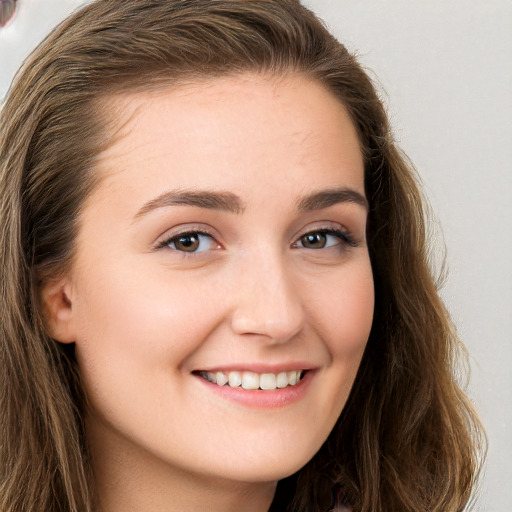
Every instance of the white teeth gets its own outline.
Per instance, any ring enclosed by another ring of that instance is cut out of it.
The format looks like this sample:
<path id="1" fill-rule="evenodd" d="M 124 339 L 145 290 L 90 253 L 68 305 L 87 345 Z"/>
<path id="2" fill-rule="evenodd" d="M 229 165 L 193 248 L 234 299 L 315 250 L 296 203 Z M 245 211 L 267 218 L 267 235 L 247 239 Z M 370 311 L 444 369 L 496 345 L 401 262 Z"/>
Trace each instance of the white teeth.
<path id="1" fill-rule="evenodd" d="M 244 389 L 249 390 L 255 390 L 259 388 L 260 386 L 260 379 L 258 375 L 258 374 L 251 372 L 243 372 L 242 381 L 241 385 Z"/>
<path id="2" fill-rule="evenodd" d="M 286 372 L 279 372 L 281 373 L 277 374 L 276 381 L 276 387 L 279 388 L 284 388 L 288 386 L 289 384 L 288 377 Z"/>
<path id="3" fill-rule="evenodd" d="M 269 373 L 265 374 L 260 375 L 260 383 L 259 388 L 260 386 L 262 390 L 272 390 L 276 389 L 276 375 L 274 374 Z"/>
<path id="4" fill-rule="evenodd" d="M 234 371 L 229 373 L 229 377 L 228 382 L 230 387 L 239 387 L 243 381 L 239 372 Z"/>
<path id="5" fill-rule="evenodd" d="M 292 370 L 294 371 L 282 372 L 277 374 L 269 373 L 259 374 L 247 371 L 243 372 L 236 371 L 226 372 L 216 371 L 218 372 L 199 372 L 202 377 L 211 382 L 220 386 L 228 385 L 233 388 L 241 387 L 247 390 L 272 390 L 285 388 L 288 386 L 294 386 L 300 382 L 303 370 Z"/>
<path id="6" fill-rule="evenodd" d="M 228 381 L 229 380 L 225 373 L 221 372 L 216 372 L 215 377 L 216 375 L 216 383 L 221 386 L 225 385 Z"/>
<path id="7" fill-rule="evenodd" d="M 293 385 L 297 384 L 299 377 L 300 372 L 294 371 L 288 371 L 287 374 L 289 385 Z"/>

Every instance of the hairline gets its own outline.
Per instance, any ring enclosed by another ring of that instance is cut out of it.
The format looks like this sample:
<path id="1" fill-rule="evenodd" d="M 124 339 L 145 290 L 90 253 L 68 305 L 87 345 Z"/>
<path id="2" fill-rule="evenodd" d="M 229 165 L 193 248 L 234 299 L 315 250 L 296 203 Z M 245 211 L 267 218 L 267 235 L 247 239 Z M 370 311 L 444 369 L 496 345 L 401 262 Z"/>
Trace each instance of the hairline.
<path id="1" fill-rule="evenodd" d="M 91 98 L 91 112 L 101 113 L 98 123 L 99 130 L 104 132 L 106 139 L 100 150 L 93 157 L 95 162 L 90 169 L 92 177 L 92 184 L 80 207 L 81 211 L 98 185 L 111 174 L 100 173 L 97 164 L 102 154 L 112 147 L 118 141 L 128 134 L 133 121 L 144 107 L 143 102 L 129 109 L 126 100 L 138 96 L 145 96 L 157 99 L 171 91 L 177 91 L 204 85 L 215 84 L 222 80 L 227 80 L 235 78 L 243 78 L 249 81 L 258 78 L 273 81 L 277 84 L 294 77 L 301 78 L 311 83 L 319 85 L 333 97 L 345 110 L 356 133 L 364 166 L 366 162 L 366 151 L 359 129 L 347 105 L 336 91 L 312 71 L 285 64 L 280 67 L 260 66 L 232 67 L 217 73 L 207 71 L 184 72 L 175 77 L 171 75 L 172 71 L 165 68 L 156 68 L 154 73 L 147 76 L 140 72 L 106 85 L 96 96 Z"/>

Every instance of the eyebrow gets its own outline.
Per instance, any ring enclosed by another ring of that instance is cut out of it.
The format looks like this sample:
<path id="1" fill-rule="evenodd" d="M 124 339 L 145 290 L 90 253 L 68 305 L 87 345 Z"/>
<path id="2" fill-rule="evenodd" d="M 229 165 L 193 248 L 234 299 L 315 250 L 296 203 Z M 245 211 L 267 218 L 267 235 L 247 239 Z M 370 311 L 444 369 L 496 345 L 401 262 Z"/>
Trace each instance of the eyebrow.
<path id="1" fill-rule="evenodd" d="M 240 198 L 232 192 L 202 190 L 170 190 L 147 202 L 140 208 L 134 218 L 136 220 L 159 208 L 175 206 L 190 206 L 208 209 L 228 211 L 232 213 L 239 214 L 243 212 L 245 208 Z M 300 199 L 296 206 L 298 212 L 307 212 L 327 208 L 336 204 L 349 202 L 361 205 L 366 209 L 370 208 L 368 202 L 364 196 L 358 192 L 351 189 L 344 188 L 340 189 L 330 189 L 312 193 Z"/>
<path id="2" fill-rule="evenodd" d="M 222 210 L 238 214 L 243 212 L 244 207 L 240 198 L 233 193 L 203 190 L 172 190 L 164 193 L 144 204 L 134 217 L 134 220 L 146 215 L 152 211 L 159 208 L 184 205 L 217 210 Z"/>
<path id="3" fill-rule="evenodd" d="M 336 204 L 349 202 L 357 204 L 369 211 L 369 204 L 366 198 L 360 193 L 354 190 L 346 188 L 339 189 L 330 189 L 312 193 L 300 199 L 297 205 L 297 210 L 300 212 L 307 212 L 327 208 Z"/>

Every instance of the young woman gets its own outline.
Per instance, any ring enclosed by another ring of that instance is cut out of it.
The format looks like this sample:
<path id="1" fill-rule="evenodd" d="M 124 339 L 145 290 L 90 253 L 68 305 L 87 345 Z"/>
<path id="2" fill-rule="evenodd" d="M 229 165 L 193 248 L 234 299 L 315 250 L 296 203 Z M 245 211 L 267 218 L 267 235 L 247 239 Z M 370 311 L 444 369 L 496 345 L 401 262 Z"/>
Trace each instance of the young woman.
<path id="1" fill-rule="evenodd" d="M 2 111 L 0 125 L 1 318 L 0 363 L 0 511 L 18 511 L 297 511 L 459 511 L 467 505 L 477 475 L 482 433 L 470 403 L 453 378 L 462 348 L 438 295 L 427 261 L 423 202 L 412 171 L 394 144 L 385 112 L 367 75 L 343 46 L 298 1 L 160 0 L 100 0 L 81 9 L 52 33 L 19 72 Z"/>

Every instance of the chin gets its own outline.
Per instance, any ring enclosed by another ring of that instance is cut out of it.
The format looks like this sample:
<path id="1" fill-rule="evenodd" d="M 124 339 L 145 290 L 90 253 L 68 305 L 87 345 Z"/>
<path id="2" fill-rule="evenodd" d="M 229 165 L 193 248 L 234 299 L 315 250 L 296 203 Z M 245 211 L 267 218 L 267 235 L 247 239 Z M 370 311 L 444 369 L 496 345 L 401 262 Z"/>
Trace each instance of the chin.
<path id="1" fill-rule="evenodd" d="M 261 454 L 261 456 L 254 456 L 254 454 L 246 454 L 238 453 L 238 457 L 233 460 L 224 461 L 224 467 L 220 466 L 216 468 L 217 474 L 219 477 L 222 473 L 226 479 L 235 481 L 256 483 L 259 482 L 273 482 L 278 481 L 290 476 L 298 471 L 308 463 L 314 456 L 318 450 L 313 451 L 309 450 L 301 453 L 296 449 L 290 449 L 283 452 L 283 450 L 271 450 Z"/>

